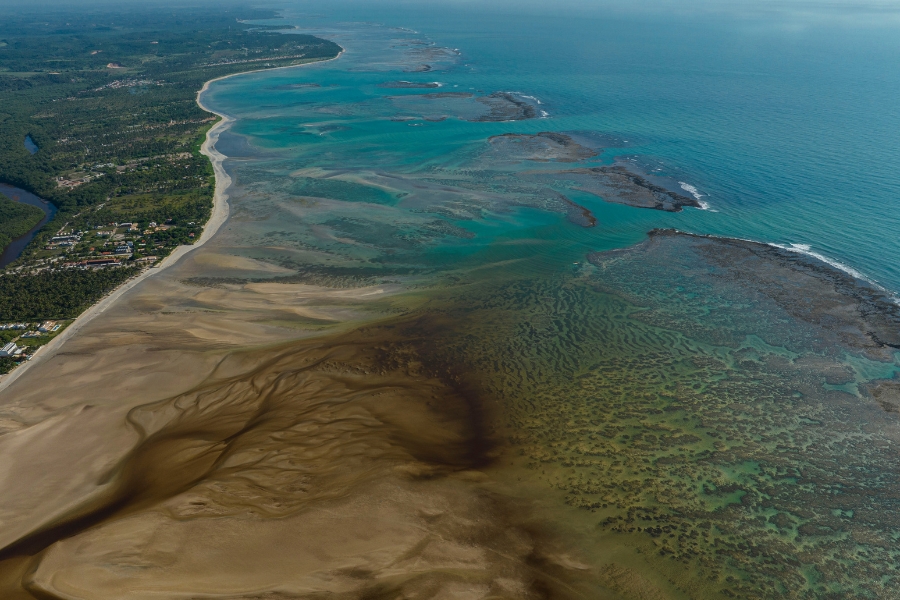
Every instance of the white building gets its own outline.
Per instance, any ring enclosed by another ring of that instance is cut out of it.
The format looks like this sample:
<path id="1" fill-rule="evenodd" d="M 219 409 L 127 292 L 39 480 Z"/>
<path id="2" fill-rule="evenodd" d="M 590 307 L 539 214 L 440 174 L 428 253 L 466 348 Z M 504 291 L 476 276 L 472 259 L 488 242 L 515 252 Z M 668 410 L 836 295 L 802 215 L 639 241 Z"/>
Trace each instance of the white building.
<path id="1" fill-rule="evenodd" d="M 57 324 L 56 321 L 45 321 L 38 327 L 38 331 L 45 333 L 49 332 L 54 331 Z"/>
<path id="2" fill-rule="evenodd" d="M 0 357 L 14 357 L 19 355 L 23 352 L 24 348 L 19 348 L 14 342 L 10 342 L 3 346 L 0 350 Z"/>

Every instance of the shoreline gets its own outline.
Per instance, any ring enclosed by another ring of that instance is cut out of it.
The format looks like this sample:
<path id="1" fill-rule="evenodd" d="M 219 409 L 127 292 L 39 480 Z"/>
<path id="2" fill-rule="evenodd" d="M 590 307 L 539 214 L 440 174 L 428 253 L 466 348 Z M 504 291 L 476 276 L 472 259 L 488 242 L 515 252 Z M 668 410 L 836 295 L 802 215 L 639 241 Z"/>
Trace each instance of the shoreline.
<path id="1" fill-rule="evenodd" d="M 220 120 L 209 129 L 199 151 L 210 160 L 214 171 L 215 183 L 212 211 L 199 238 L 193 245 L 180 245 L 157 266 L 148 268 L 134 278 L 128 280 L 113 290 L 83 312 L 60 334 L 37 351 L 32 359 L 14 369 L 9 373 L 0 377 L 0 393 L 6 389 L 34 365 L 40 363 L 53 356 L 65 342 L 82 328 L 113 305 L 120 297 L 146 279 L 155 275 L 174 265 L 183 257 L 192 251 L 202 246 L 212 238 L 226 221 L 230 213 L 227 192 L 233 181 L 224 168 L 224 161 L 227 157 L 216 150 L 215 145 L 220 135 L 234 123 L 236 119 L 209 109 L 202 101 L 202 96 L 214 82 L 236 76 L 265 71 L 302 67 L 336 60 L 342 56 L 346 49 L 343 49 L 333 58 L 294 65 L 290 65 L 268 69 L 257 69 L 229 74 L 206 81 L 196 96 L 196 102 L 202 110 L 218 116 Z"/>

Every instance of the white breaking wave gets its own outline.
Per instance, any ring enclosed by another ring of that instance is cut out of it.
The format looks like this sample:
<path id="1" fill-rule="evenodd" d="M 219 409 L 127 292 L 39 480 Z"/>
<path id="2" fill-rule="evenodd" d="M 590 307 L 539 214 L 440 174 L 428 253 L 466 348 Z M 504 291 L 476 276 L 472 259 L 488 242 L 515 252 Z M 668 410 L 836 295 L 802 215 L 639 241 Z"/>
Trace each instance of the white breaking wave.
<path id="1" fill-rule="evenodd" d="M 681 188 L 685 191 L 691 194 L 698 203 L 701 210 L 709 210 L 711 205 L 707 202 L 702 199 L 706 196 L 700 193 L 696 187 L 685 182 L 678 182 Z"/>
<path id="2" fill-rule="evenodd" d="M 549 113 L 547 111 L 541 110 L 541 118 L 545 118 L 549 117 Z"/>
<path id="3" fill-rule="evenodd" d="M 868 277 L 855 269 L 835 260 L 816 252 L 811 251 L 811 245 L 807 244 L 796 244 L 792 243 L 788 245 L 771 243 L 769 245 L 813 257 L 827 264 L 832 267 L 848 274 L 855 278 L 868 283 L 879 290 L 883 292 L 896 304 L 900 307 L 900 297 L 891 291 L 882 286 L 876 281 Z"/>
<path id="4" fill-rule="evenodd" d="M 534 102 L 539 105 L 543 103 L 536 97 L 531 95 L 527 95 L 521 92 L 515 91 L 509 91 L 504 93 L 506 93 L 518 96 L 521 98 L 533 101 Z"/>
<path id="5" fill-rule="evenodd" d="M 776 247 L 790 251 L 799 253 L 813 257 L 833 267 L 850 275 L 855 278 L 865 281 L 882 289 L 877 283 L 851 267 L 811 250 L 811 245 L 807 244 L 787 244 L 769 243 L 770 246 Z"/>
<path id="6" fill-rule="evenodd" d="M 848 274 L 855 278 L 868 283 L 880 291 L 885 293 L 894 303 L 900 306 L 900 296 L 888 289 L 882 286 L 876 281 L 866 276 L 855 269 L 819 253 L 811 251 L 812 246 L 808 244 L 782 244 L 765 242 L 766 245 L 806 255 L 814 258 L 832 267 Z M 713 235 L 700 235 L 698 236 L 712 239 L 733 240 L 743 241 L 753 243 L 761 243 L 754 240 L 744 238 Z M 687 233 L 676 229 L 675 231 L 679 233 Z"/>

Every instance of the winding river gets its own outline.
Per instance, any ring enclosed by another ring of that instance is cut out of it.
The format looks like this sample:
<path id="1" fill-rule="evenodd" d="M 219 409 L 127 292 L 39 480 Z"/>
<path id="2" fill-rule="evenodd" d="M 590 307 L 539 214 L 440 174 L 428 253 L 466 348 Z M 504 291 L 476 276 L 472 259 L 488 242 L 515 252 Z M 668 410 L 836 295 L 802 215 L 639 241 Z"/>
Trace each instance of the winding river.
<path id="1" fill-rule="evenodd" d="M 3 268 L 18 258 L 40 229 L 55 216 L 58 209 L 55 205 L 27 191 L 5 184 L 0 184 L 0 193 L 14 201 L 35 206 L 44 211 L 44 218 L 27 233 L 15 239 L 5 248 L 0 256 L 0 268 Z"/>

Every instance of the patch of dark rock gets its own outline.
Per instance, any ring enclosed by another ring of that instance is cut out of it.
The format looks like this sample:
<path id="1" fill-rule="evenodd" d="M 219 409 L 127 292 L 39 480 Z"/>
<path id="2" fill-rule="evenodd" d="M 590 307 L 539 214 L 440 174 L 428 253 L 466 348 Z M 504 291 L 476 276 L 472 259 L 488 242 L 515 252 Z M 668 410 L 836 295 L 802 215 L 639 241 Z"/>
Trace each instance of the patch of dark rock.
<path id="1" fill-rule="evenodd" d="M 447 221 L 441 219 L 437 219 L 423 226 L 423 228 L 444 236 L 449 236 L 464 239 L 471 239 L 476 237 L 474 232 L 455 225 Z"/>
<path id="2" fill-rule="evenodd" d="M 854 381 L 854 374 L 850 368 L 842 365 L 833 365 L 826 368 L 824 372 L 825 380 L 827 384 L 837 386 L 845 385 Z"/>
<path id="3" fill-rule="evenodd" d="M 900 413 L 900 380 L 882 380 L 870 383 L 862 387 L 867 394 L 872 397 L 885 412 L 894 413 Z"/>
<path id="4" fill-rule="evenodd" d="M 567 220 L 571 223 L 586 228 L 590 228 L 595 226 L 597 221 L 596 217 L 592 214 L 590 210 L 566 198 L 564 198 L 567 208 L 566 212 Z"/>
<path id="5" fill-rule="evenodd" d="M 529 103 L 516 97 L 512 94 L 505 92 L 496 92 L 487 96 L 477 98 L 477 101 L 487 106 L 489 110 L 487 114 L 474 119 L 472 121 L 481 122 L 517 121 L 531 119 L 537 117 L 537 110 Z"/>
<path id="6" fill-rule="evenodd" d="M 642 208 L 646 208 L 671 212 L 679 212 L 685 207 L 702 208 L 696 198 L 688 197 L 658 185 L 620 165 L 578 169 L 560 172 L 561 174 L 574 179 L 579 185 L 578 189 L 600 197 L 606 201 Z"/>
<path id="7" fill-rule="evenodd" d="M 556 161 L 561 162 L 577 162 L 595 156 L 596 152 L 575 142 L 571 137 L 565 134 L 554 132 L 542 132 L 533 135 L 509 133 L 490 137 L 488 141 L 495 149 L 508 155 L 512 158 L 517 158 L 542 162 Z"/>

